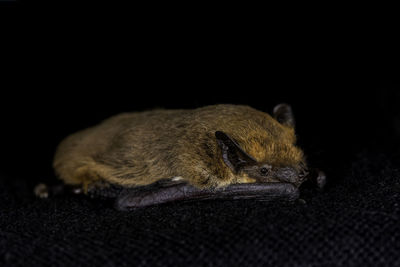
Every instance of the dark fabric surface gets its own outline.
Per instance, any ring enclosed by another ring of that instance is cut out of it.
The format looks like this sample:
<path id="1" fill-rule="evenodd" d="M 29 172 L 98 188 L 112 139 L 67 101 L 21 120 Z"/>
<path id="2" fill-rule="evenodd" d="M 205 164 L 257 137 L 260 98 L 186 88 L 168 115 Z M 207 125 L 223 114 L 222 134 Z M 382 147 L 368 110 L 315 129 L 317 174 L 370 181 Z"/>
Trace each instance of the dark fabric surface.
<path id="1" fill-rule="evenodd" d="M 268 203 L 253 201 L 210 201 L 191 203 L 177 203 L 147 208 L 131 212 L 115 211 L 108 202 L 95 200 L 79 196 L 61 196 L 45 200 L 35 199 L 30 194 L 32 185 L 28 181 L 1 177 L 0 184 L 0 266 L 160 266 L 247 266 L 359 266 L 400 265 L 400 185 L 397 159 L 383 155 L 364 152 L 353 159 L 351 164 L 344 164 L 327 171 L 331 181 L 323 193 L 309 189 L 304 192 L 302 198 L 306 201 L 292 204 Z"/>

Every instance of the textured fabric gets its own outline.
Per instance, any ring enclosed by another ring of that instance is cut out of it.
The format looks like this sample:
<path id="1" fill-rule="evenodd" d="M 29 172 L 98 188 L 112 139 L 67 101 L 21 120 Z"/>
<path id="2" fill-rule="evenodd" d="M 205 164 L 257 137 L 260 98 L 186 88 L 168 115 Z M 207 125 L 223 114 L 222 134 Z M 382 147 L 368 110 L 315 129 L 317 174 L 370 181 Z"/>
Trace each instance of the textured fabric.
<path id="1" fill-rule="evenodd" d="M 325 266 L 377 266 L 381 265 L 400 266 L 400 173 L 396 168 L 397 160 L 381 155 L 363 153 L 353 160 L 351 165 L 345 164 L 334 170 L 328 170 L 330 181 L 324 193 L 309 189 L 305 191 L 302 197 L 305 201 L 289 204 L 266 203 L 254 201 L 210 201 L 191 203 L 175 203 L 128 212 L 115 211 L 108 202 L 77 196 L 59 196 L 52 199 L 41 200 L 31 197 L 31 184 L 23 180 L 0 177 L 0 265 L 5 266 L 177 266 Z"/>

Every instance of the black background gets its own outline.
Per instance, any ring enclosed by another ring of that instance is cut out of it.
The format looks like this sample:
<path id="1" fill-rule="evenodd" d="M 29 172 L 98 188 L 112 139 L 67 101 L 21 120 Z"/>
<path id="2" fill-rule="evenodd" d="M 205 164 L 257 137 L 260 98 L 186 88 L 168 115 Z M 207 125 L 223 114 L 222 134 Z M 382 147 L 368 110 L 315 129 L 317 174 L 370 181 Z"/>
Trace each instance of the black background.
<path id="1" fill-rule="evenodd" d="M 400 85 L 396 19 L 397 15 L 376 8 L 366 11 L 364 6 L 337 8 L 341 11 L 328 14 L 329 8 L 304 7 L 308 12 L 292 6 L 281 9 L 235 6 L 240 11 L 232 11 L 233 4 L 220 7 L 209 5 L 164 7 L 154 3 L 150 8 L 133 7 L 117 13 L 109 4 L 101 11 L 94 6 L 30 5 L 24 3 L 21 9 L 2 9 L 2 43 L 0 93 L 1 132 L 0 137 L 0 262 L 10 265 L 99 265 L 197 265 L 227 266 L 232 264 L 269 265 L 288 264 L 306 266 L 322 264 L 333 265 L 359 265 L 382 263 L 398 265 L 399 186 L 398 182 L 400 114 Z M 274 203 L 270 205 L 253 201 L 231 202 L 179 203 L 125 213 L 116 211 L 103 203 L 78 196 L 63 196 L 42 200 L 33 197 L 32 190 L 37 181 L 55 182 L 51 163 L 57 144 L 69 134 L 95 124 L 116 113 L 156 108 L 191 108 L 220 103 L 246 104 L 269 113 L 281 101 L 291 104 L 295 113 L 300 146 L 304 148 L 311 164 L 327 171 L 329 182 L 326 191 L 304 195 L 307 204 L 296 203 L 287 207 Z"/>
<path id="2" fill-rule="evenodd" d="M 190 6 L 152 4 L 148 6 L 134 5 L 125 8 L 104 4 L 76 7 L 69 5 L 21 1 L 2 11 L 4 34 L 1 80 L 1 108 L 3 130 L 1 139 L 3 172 L 33 179 L 52 179 L 51 160 L 57 145 L 68 134 L 93 125 L 110 116 L 124 111 L 139 111 L 156 107 L 173 108 L 191 108 L 220 103 L 246 104 L 270 113 L 274 105 L 283 102 L 292 104 L 296 117 L 299 142 L 309 156 L 332 166 L 364 149 L 391 152 L 397 148 L 399 85 L 399 58 L 396 39 L 396 17 L 386 8 L 359 6 L 347 6 L 337 13 L 323 9 L 319 12 L 293 6 L 282 9 L 271 7 L 208 6 L 203 4 Z"/>
<path id="3" fill-rule="evenodd" d="M 53 180 L 51 165 L 52 157 L 58 143 L 67 135 L 95 124 L 106 118 L 119 112 L 138 111 L 159 107 L 170 108 L 194 108 L 206 105 L 222 103 L 245 104 L 269 113 L 276 104 L 283 102 L 291 104 L 296 115 L 299 143 L 310 157 L 323 162 L 325 166 L 334 167 L 337 162 L 347 161 L 356 153 L 365 149 L 391 152 L 397 148 L 396 125 L 398 117 L 399 79 L 395 54 L 371 54 L 367 48 L 327 46 L 321 47 L 299 46 L 295 43 L 286 45 L 282 48 L 280 43 L 270 44 L 264 49 L 263 45 L 258 45 L 254 49 L 249 45 L 242 47 L 243 41 L 230 46 L 222 45 L 189 44 L 181 46 L 182 38 L 170 40 L 153 40 L 148 48 L 146 43 L 134 47 L 124 46 L 123 53 L 115 46 L 107 50 L 97 47 L 71 50 L 65 45 L 62 50 L 50 47 L 48 51 L 39 47 L 30 50 L 22 65 L 18 63 L 4 76 L 9 82 L 3 82 L 1 113 L 3 128 L 1 143 L 2 151 L 3 172 L 13 175 L 23 176 L 30 180 Z"/>

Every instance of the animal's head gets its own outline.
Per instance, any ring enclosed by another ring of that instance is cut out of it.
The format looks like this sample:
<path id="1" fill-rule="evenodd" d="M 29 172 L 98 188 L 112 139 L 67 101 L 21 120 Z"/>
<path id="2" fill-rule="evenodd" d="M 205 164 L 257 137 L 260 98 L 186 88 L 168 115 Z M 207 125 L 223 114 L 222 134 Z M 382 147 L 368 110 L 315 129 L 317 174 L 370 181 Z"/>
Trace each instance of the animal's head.
<path id="1" fill-rule="evenodd" d="M 214 132 L 219 146 L 221 148 L 223 161 L 232 171 L 235 175 L 244 176 L 255 179 L 258 182 L 280 182 L 291 183 L 298 187 L 306 178 L 308 172 L 303 153 L 301 149 L 296 146 L 296 140 L 294 132 L 294 126 L 295 122 L 291 107 L 286 104 L 280 104 L 275 107 L 273 111 L 273 117 L 266 121 L 266 127 L 255 130 L 249 129 L 246 136 L 240 138 L 241 142 L 239 142 L 224 132 L 220 131 Z"/>

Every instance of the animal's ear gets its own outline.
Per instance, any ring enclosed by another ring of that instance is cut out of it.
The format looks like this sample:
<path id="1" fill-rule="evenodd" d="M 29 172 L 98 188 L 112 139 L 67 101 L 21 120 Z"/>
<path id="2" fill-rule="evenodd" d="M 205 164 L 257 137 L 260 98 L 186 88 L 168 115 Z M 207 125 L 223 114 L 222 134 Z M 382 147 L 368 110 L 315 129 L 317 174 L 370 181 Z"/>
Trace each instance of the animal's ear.
<path id="1" fill-rule="evenodd" d="M 244 166 L 252 165 L 257 163 L 257 161 L 243 150 L 236 141 L 232 139 L 229 135 L 221 131 L 216 131 L 215 134 L 218 144 L 222 151 L 222 156 L 225 163 L 236 173 Z"/>
<path id="2" fill-rule="evenodd" d="M 283 103 L 275 106 L 273 110 L 273 115 L 276 120 L 282 124 L 292 127 L 295 127 L 295 121 L 291 106 L 287 104 Z"/>

